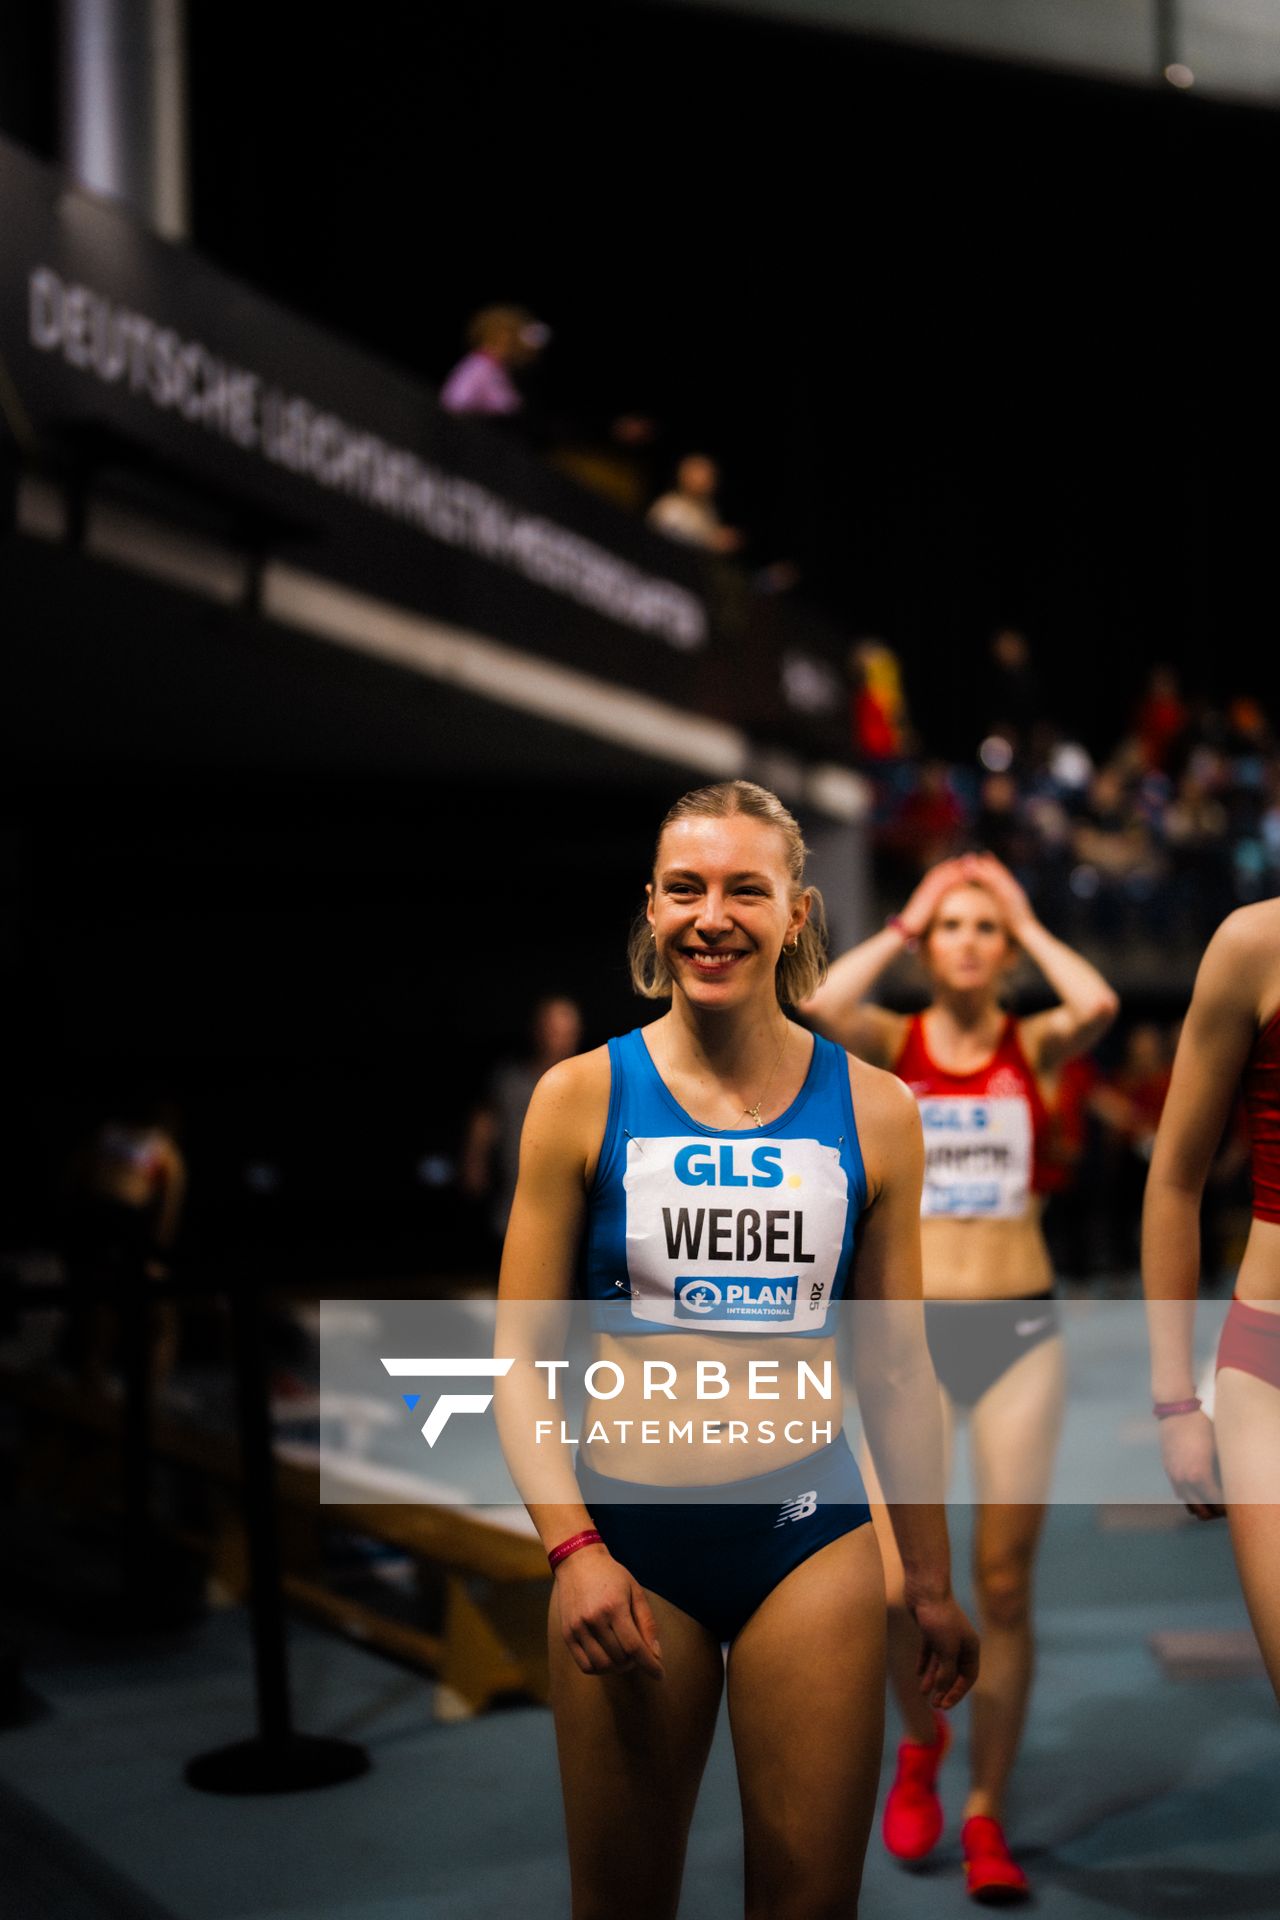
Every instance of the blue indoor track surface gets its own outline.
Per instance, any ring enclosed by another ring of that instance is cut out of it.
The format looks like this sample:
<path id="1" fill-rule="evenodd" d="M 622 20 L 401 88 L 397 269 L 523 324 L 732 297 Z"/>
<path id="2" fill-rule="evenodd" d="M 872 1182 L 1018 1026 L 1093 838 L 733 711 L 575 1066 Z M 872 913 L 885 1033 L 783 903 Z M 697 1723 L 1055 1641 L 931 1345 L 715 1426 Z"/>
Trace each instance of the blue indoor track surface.
<path id="1" fill-rule="evenodd" d="M 366 1778 L 312 1794 L 253 1800 L 215 1799 L 183 1784 L 187 1759 L 250 1733 L 251 1661 L 246 1615 L 235 1609 L 179 1635 L 89 1644 L 13 1616 L 6 1626 L 27 1654 L 27 1683 L 38 1704 L 23 1726 L 0 1731 L 0 1909 L 7 1920 L 511 1920 L 566 1920 L 569 1908 L 551 1720 L 545 1709 L 516 1706 L 461 1725 L 432 1722 L 428 1681 L 302 1624 L 290 1629 L 296 1719 L 301 1729 L 364 1742 L 374 1763 Z M 1100 1529 L 1094 1509 L 1064 1506 L 1049 1516 L 1039 1578 L 1040 1668 L 1007 1824 L 1045 1920 L 1102 1920 L 1102 1916 L 1265 1917 L 1280 1915 L 1280 1714 L 1260 1669 L 1229 1679 L 1171 1680 L 1147 1645 L 1154 1630 L 1237 1632 L 1247 1625 L 1223 1525 Z M 949 1823 L 935 1860 L 913 1874 L 894 1866 L 873 1836 L 862 1893 L 862 1920 L 910 1920 L 970 1912 L 959 1864 L 957 1816 L 963 1799 L 967 1726 L 962 1708 L 943 1782 Z M 732 1757 L 723 1716 L 694 1823 L 681 1920 L 726 1920 L 741 1914 L 741 1846 Z M 967 1512 L 953 1508 L 957 1566 L 963 1574 L 968 1544 Z"/>

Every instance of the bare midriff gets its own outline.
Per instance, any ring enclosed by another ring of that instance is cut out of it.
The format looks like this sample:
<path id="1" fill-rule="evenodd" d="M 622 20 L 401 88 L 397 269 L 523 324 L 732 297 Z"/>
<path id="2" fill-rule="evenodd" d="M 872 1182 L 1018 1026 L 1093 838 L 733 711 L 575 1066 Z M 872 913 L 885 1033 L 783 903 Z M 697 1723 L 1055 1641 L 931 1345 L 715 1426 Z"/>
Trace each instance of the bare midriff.
<path id="1" fill-rule="evenodd" d="M 602 1422 L 611 1440 L 586 1449 L 591 1468 L 609 1478 L 665 1486 L 722 1485 L 800 1462 L 831 1444 L 824 1432 L 815 1438 L 813 1429 L 831 1427 L 830 1441 L 839 1436 L 845 1412 L 834 1338 L 788 1338 L 784 1335 L 711 1337 L 699 1333 L 628 1337 L 602 1333 L 596 1337 L 594 1360 L 614 1362 L 621 1370 L 624 1388 L 614 1399 L 588 1398 L 579 1435 L 585 1443 L 594 1421 Z M 722 1398 L 698 1397 L 698 1361 L 724 1361 L 730 1391 Z M 644 1362 L 665 1362 L 676 1371 L 669 1398 L 665 1392 L 645 1394 Z M 773 1362 L 770 1372 L 756 1379 L 778 1398 L 751 1397 L 749 1363 Z M 801 1386 L 800 1359 L 823 1381 L 829 1366 L 831 1397 L 826 1399 L 808 1379 Z M 693 1443 L 669 1440 L 669 1422 L 678 1426 L 692 1422 Z M 643 1443 L 641 1422 L 659 1422 L 660 1444 Z M 775 1437 L 769 1442 L 757 1436 L 760 1421 L 772 1422 Z M 618 1422 L 633 1422 L 627 1438 L 618 1440 Z M 746 1426 L 748 1439 L 734 1438 L 734 1424 Z M 719 1438 L 704 1437 L 704 1423 L 712 1423 Z"/>
<path id="2" fill-rule="evenodd" d="M 1280 1312 L 1280 1223 L 1254 1218 L 1237 1278 L 1236 1293 L 1244 1301 L 1253 1306 Z"/>
<path id="3" fill-rule="evenodd" d="M 927 1299 L 967 1300 L 1016 1298 L 1049 1291 L 1055 1278 L 1040 1223 L 1041 1202 L 1033 1197 L 1024 1216 L 1012 1219 L 926 1219 L 921 1222 L 924 1292 Z"/>

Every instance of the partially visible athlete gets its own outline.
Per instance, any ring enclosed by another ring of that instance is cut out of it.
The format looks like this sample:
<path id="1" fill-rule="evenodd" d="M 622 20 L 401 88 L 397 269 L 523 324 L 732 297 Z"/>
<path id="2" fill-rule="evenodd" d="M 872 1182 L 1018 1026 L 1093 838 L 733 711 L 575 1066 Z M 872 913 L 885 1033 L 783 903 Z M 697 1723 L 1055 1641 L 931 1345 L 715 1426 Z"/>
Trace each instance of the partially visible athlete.
<path id="1" fill-rule="evenodd" d="M 1152 1389 L 1165 1469 L 1178 1496 L 1203 1520 L 1226 1512 L 1245 1598 L 1272 1685 L 1280 1699 L 1280 899 L 1238 909 L 1219 928 L 1205 952 L 1177 1050 L 1171 1087 L 1157 1133 L 1144 1207 L 1142 1264 L 1152 1350 Z M 1253 1220 L 1218 1352 L 1212 1422 L 1195 1392 L 1193 1335 L 1200 1262 L 1200 1207 L 1204 1186 L 1238 1089 L 1242 1091 L 1249 1131 L 1253 1190 Z"/>
<path id="2" fill-rule="evenodd" d="M 941 1491 L 941 1428 L 919 1302 L 920 1122 L 901 1085 L 788 1019 L 783 1008 L 819 982 L 825 960 L 798 827 L 774 795 L 738 780 L 685 795 L 664 819 L 632 956 L 632 982 L 649 999 L 670 994 L 671 1009 L 646 1027 L 551 1069 L 531 1101 L 501 1272 L 498 1350 L 516 1358 L 496 1397 L 506 1456 L 555 1569 L 549 1632 L 552 1694 L 571 1863 L 574 1920 L 673 1920 L 694 1803 L 725 1686 L 743 1810 L 747 1920 L 853 1920 L 879 1777 L 884 1688 L 884 1586 L 866 1495 L 834 1405 L 829 1443 L 806 1435 L 783 1386 L 767 1411 L 799 1437 L 765 1451 L 772 1470 L 750 1474 L 718 1434 L 684 1463 L 671 1445 L 638 1456 L 595 1442 L 596 1425 L 636 1430 L 655 1405 L 641 1398 L 628 1345 L 669 1361 L 672 1387 L 660 1410 L 678 1425 L 707 1415 L 689 1386 L 703 1354 L 758 1350 L 761 1328 L 737 1307 L 761 1308 L 776 1364 L 779 1334 L 817 1364 L 829 1305 L 844 1294 L 903 1303 L 858 1388 L 865 1419 L 890 1463 L 933 1462 L 929 1485 Z M 599 1354 L 618 1365 L 619 1393 L 588 1404 L 580 1462 L 531 1460 L 530 1418 L 547 1406 L 525 1383 L 536 1350 L 521 1329 L 572 1296 L 580 1241 Z M 892 1507 L 920 1654 L 915 1683 L 941 1709 L 957 1704 L 977 1671 L 977 1639 L 951 1595 L 944 1509 L 936 1496 Z M 748 1411 L 722 1399 L 714 1414 Z"/>
<path id="3" fill-rule="evenodd" d="M 1040 1223 L 1039 1157 L 1048 1120 L 1038 1078 L 1095 1044 L 1117 1011 L 1116 995 L 1095 968 L 1042 927 L 1014 876 L 990 855 L 970 855 L 933 867 L 888 926 L 834 962 L 826 982 L 802 1009 L 817 1026 L 864 1059 L 896 1071 L 919 1101 L 926 1140 L 922 1233 L 927 1326 L 949 1434 L 956 1410 L 969 1412 L 973 1465 L 980 1502 L 975 1523 L 975 1575 L 984 1663 L 973 1696 L 970 1787 L 962 1832 L 968 1890 L 978 1900 L 1016 1900 L 1029 1892 L 1026 1876 L 1009 1854 L 1002 1827 L 1003 1799 L 1022 1729 L 1032 1676 L 1031 1578 L 1062 1416 L 1065 1372 L 1051 1264 Z M 948 1744 L 947 1730 L 911 1685 L 919 1641 L 906 1613 L 891 1527 L 876 1509 L 890 1608 L 890 1668 L 907 1731 L 884 1817 L 885 1843 L 898 1858 L 919 1860 L 937 1843 L 943 1825 L 935 1778 Z M 931 1004 L 912 1018 L 867 1002 L 880 973 L 909 946 L 918 946 L 931 983 Z M 1021 953 L 1033 960 L 1060 998 L 1052 1010 L 1019 1020 L 1003 1010 L 999 993 Z M 874 1498 L 877 1477 L 869 1461 L 866 1475 Z"/>
<path id="4" fill-rule="evenodd" d="M 68 1354 L 75 1361 L 83 1387 L 99 1391 L 119 1363 L 119 1307 L 134 1289 L 168 1278 L 168 1261 L 182 1216 L 187 1182 L 186 1167 L 167 1102 L 137 1095 L 122 1104 L 120 1116 L 104 1122 L 75 1158 L 70 1169 L 67 1238 L 68 1263 L 73 1284 L 84 1293 L 84 1301 L 68 1334 Z M 171 1376 L 178 1352 L 178 1315 L 173 1301 L 166 1299 L 149 1307 L 147 1353 L 152 1385 L 162 1389 Z"/>

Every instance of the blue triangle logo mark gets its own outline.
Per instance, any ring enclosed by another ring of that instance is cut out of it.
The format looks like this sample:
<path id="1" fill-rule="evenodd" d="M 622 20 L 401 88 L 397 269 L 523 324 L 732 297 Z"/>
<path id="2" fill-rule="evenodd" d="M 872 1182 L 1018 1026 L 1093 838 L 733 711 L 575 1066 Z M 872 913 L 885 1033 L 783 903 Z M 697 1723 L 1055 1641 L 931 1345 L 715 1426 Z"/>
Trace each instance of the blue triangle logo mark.
<path id="1" fill-rule="evenodd" d="M 421 1396 L 417 1394 L 404 1393 L 402 1397 L 406 1405 L 410 1411 L 415 1409 Z"/>

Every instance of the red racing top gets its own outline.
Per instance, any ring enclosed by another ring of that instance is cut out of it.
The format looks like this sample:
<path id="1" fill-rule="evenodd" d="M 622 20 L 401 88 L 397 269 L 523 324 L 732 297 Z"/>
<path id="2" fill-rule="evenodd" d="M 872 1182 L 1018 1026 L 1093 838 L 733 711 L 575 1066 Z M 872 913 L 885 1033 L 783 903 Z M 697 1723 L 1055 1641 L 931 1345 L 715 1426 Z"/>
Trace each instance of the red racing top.
<path id="1" fill-rule="evenodd" d="M 1280 1009 L 1256 1037 L 1242 1080 L 1242 1089 L 1250 1144 L 1254 1218 L 1280 1223 Z"/>
<path id="2" fill-rule="evenodd" d="M 912 1017 L 894 1071 L 911 1088 L 920 1108 L 926 1151 L 922 1217 L 981 1218 L 1021 1218 L 1027 1213 L 1031 1194 L 1048 1190 L 1041 1162 L 1050 1119 L 1034 1073 L 1021 1046 L 1016 1018 L 1008 1015 L 993 1054 L 979 1069 L 956 1074 L 941 1067 L 929 1056 L 922 1015 Z"/>

